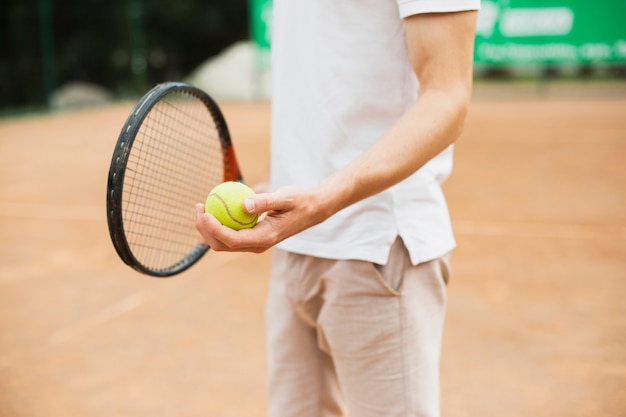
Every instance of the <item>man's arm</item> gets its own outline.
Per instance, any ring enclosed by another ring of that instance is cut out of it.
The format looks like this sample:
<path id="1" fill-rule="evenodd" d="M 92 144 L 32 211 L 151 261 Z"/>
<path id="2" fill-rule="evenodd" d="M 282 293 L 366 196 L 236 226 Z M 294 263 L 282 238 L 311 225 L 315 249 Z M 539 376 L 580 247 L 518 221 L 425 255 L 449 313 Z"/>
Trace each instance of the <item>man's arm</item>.
<path id="1" fill-rule="evenodd" d="M 249 212 L 267 213 L 267 217 L 254 228 L 236 232 L 221 226 L 212 216 L 202 213 L 202 206 L 198 205 L 197 228 L 213 250 L 263 252 L 282 240 L 323 221 L 340 210 L 356 202 L 380 192 L 407 178 L 457 139 L 461 134 L 471 97 L 473 55 L 476 15 L 476 11 L 422 14 L 405 18 L 407 42 L 412 65 L 420 83 L 418 100 L 373 146 L 348 165 L 309 190 L 287 187 L 273 193 L 257 194 L 244 203 Z"/>
<path id="2" fill-rule="evenodd" d="M 471 97 L 474 32 L 476 11 L 455 13 L 414 15 L 406 19 L 407 41 L 413 67 L 420 82 L 419 97 L 415 104 L 366 152 L 345 169 L 328 178 L 317 187 L 322 195 L 323 189 L 334 192 L 324 198 L 330 199 L 331 212 L 335 212 L 355 202 L 379 192 L 406 178 L 451 144 L 460 136 Z"/>

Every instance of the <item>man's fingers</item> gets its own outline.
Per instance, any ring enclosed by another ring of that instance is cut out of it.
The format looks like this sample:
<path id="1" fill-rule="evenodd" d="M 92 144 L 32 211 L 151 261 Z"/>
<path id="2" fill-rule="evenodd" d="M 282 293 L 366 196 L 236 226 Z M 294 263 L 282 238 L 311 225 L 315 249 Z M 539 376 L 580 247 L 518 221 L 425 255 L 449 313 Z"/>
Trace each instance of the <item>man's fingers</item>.
<path id="1" fill-rule="evenodd" d="M 262 232 L 252 229 L 244 229 L 236 231 L 223 225 L 212 215 L 204 212 L 204 207 L 200 204 L 196 206 L 196 228 L 208 246 L 215 251 L 245 251 L 258 253 L 263 252 L 272 244 L 266 244 L 267 236 L 271 236 L 271 231 Z M 255 229 L 261 225 L 258 223 Z"/>
<path id="2" fill-rule="evenodd" d="M 246 211 L 251 214 L 259 214 L 272 211 L 281 211 L 288 210 L 293 207 L 293 199 L 291 195 L 284 190 L 280 190 L 273 193 L 264 193 L 256 194 L 247 198 L 243 202 L 243 206 Z"/>

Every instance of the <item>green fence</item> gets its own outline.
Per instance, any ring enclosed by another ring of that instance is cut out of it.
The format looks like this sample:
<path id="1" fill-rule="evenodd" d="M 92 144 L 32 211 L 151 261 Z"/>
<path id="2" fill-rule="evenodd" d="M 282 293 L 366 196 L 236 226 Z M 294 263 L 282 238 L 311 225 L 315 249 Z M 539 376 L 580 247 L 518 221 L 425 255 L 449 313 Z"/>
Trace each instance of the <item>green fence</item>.
<path id="1" fill-rule="evenodd" d="M 53 92 L 70 82 L 80 81 L 106 88 L 117 97 L 134 96 L 141 94 L 150 86 L 162 81 L 181 79 L 207 60 L 236 42 L 249 39 L 248 0 L 103 0 L 76 1 L 72 0 L 0 0 L 0 113 L 18 112 L 26 108 L 40 109 L 46 107 Z"/>

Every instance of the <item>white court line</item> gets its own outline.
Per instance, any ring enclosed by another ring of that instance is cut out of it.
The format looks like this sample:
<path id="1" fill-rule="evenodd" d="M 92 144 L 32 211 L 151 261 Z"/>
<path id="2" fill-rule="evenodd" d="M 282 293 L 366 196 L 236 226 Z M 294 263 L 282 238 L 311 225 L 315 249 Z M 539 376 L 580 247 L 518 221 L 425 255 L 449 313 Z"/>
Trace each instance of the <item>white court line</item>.
<path id="1" fill-rule="evenodd" d="M 574 224 L 519 222 L 510 222 L 463 220 L 453 220 L 455 234 L 471 236 L 531 237 L 538 238 L 577 239 L 616 239 L 621 240 L 626 239 L 626 226 L 594 226 Z M 66 220 L 105 221 L 105 206 L 87 205 L 65 205 L 41 203 L 42 204 L 9 202 L 0 202 L 0 217 L 6 217 L 23 218 L 37 220 Z"/>
<path id="2" fill-rule="evenodd" d="M 94 314 L 79 321 L 72 326 L 67 327 L 56 332 L 50 337 L 50 344 L 54 345 L 58 345 L 67 341 L 76 334 L 112 320 L 139 307 L 149 300 L 151 294 L 147 291 L 143 291 L 131 295 L 99 311 Z"/>
<path id="3" fill-rule="evenodd" d="M 507 237 L 573 239 L 626 240 L 626 225 L 611 226 L 547 223 L 482 221 L 466 220 L 453 220 L 455 234 L 462 236 Z M 50 220 L 72 220 L 105 221 L 105 210 L 103 206 L 89 205 L 76 205 L 42 204 L 7 202 L 0 202 L 0 218 L 5 217 Z M 140 291 L 114 303 L 86 317 L 71 325 L 54 332 L 49 339 L 49 343 L 53 345 L 62 344 L 79 334 L 105 323 L 109 322 L 142 306 L 157 295 L 157 291 Z M 218 268 L 242 254 L 221 254 L 211 260 L 211 268 Z M 181 284 L 190 280 L 181 280 Z"/>
<path id="4" fill-rule="evenodd" d="M 461 220 L 453 220 L 453 227 L 456 235 L 464 236 L 509 237 L 567 239 L 592 239 L 615 240 L 626 240 L 626 226 L 613 226 L 605 225 L 601 226 L 559 223 L 508 222 L 483 221 Z"/>
<path id="5" fill-rule="evenodd" d="M 61 345 L 76 336 L 115 319 L 137 309 L 162 293 L 170 294 L 174 288 L 178 288 L 192 281 L 192 280 L 179 279 L 176 285 L 169 285 L 167 289 L 139 291 L 124 298 L 80 320 L 73 324 L 58 330 L 51 335 L 49 339 L 49 345 Z M 209 260 L 211 269 L 216 270 L 242 256 L 242 253 L 224 253 Z"/>
<path id="6" fill-rule="evenodd" d="M 6 217 L 21 218 L 37 220 L 72 220 L 95 221 L 101 221 L 105 220 L 105 207 L 93 205 L 69 205 L 51 204 L 43 202 L 41 204 L 29 203 L 5 202 L 0 202 L 0 217 Z"/>

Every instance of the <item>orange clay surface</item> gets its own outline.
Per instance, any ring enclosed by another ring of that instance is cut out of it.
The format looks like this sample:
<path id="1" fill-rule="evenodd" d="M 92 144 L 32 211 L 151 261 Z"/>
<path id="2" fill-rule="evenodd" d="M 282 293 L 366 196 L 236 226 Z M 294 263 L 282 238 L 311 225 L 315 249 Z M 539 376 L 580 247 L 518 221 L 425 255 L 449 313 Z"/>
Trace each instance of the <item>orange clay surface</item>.
<path id="1" fill-rule="evenodd" d="M 109 239 L 105 216 L 105 188 L 111 152 L 132 102 L 60 113 L 0 120 L 0 417 L 265 417 L 265 360 L 263 308 L 271 255 L 209 253 L 200 263 L 182 275 L 164 280 L 140 275 L 120 262 Z M 454 273 L 450 286 L 442 363 L 442 409 L 444 417 L 554 417 L 625 416 L 626 404 L 626 96 L 623 83 L 598 89 L 575 85 L 514 87 L 504 84 L 475 87 L 475 98 L 463 136 L 457 143 L 454 172 L 445 187 L 459 244 L 452 258 Z M 263 173 L 268 153 L 270 114 L 268 103 L 226 103 L 224 110 L 247 182 L 254 183 Z"/>

